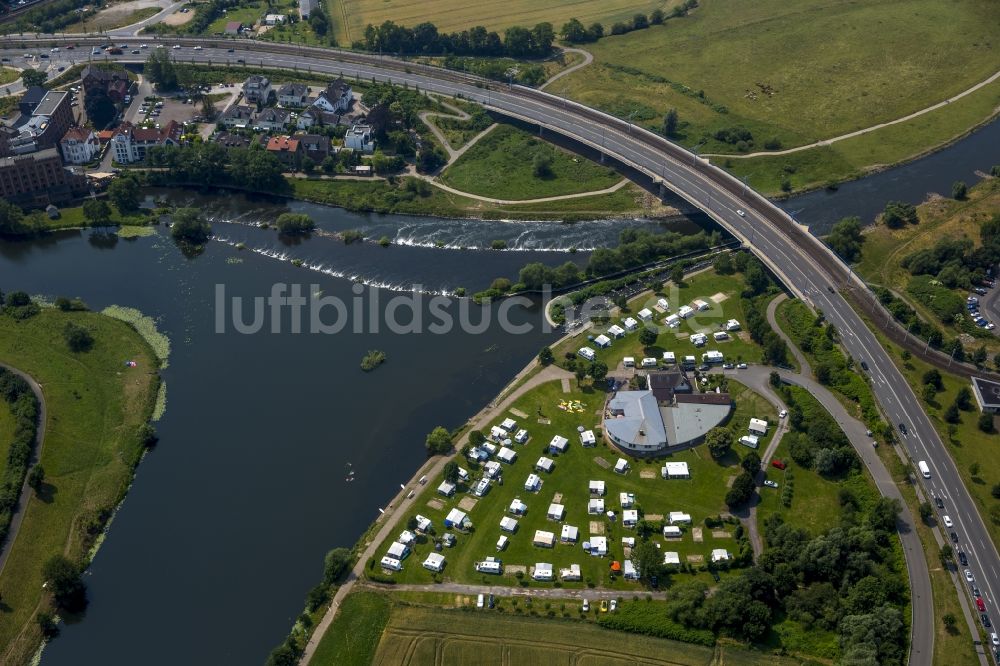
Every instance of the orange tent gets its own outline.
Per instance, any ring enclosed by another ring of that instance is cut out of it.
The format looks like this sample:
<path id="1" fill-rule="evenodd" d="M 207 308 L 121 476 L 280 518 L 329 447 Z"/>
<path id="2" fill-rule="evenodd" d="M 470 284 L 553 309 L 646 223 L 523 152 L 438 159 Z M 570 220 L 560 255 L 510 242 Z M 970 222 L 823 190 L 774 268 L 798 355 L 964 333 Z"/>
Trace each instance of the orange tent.
<path id="1" fill-rule="evenodd" d="M 621 570 L 621 564 L 617 561 L 613 561 L 610 566 L 611 570 L 617 572 Z"/>

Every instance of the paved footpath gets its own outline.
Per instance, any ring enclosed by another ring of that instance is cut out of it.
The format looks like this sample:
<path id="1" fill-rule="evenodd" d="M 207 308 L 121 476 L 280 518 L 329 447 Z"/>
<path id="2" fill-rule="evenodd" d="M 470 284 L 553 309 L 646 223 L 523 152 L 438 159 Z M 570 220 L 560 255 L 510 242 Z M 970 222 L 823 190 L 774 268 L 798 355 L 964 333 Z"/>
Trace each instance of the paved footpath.
<path id="1" fill-rule="evenodd" d="M 420 495 L 420 486 L 417 480 L 423 476 L 432 480 L 441 473 L 445 464 L 451 460 L 453 456 L 436 456 L 429 460 L 417 471 L 412 480 L 389 505 L 376 522 L 382 524 L 376 535 L 369 541 L 346 580 L 338 589 L 327 611 L 317 626 L 305 648 L 300 664 L 304 666 L 309 663 L 319 643 L 334 619 L 341 603 L 362 576 L 367 562 L 392 531 L 398 527 L 397 518 L 405 513 Z M 519 382 L 537 367 L 537 361 L 532 361 L 516 376 L 497 400 L 488 405 L 471 419 L 473 429 L 480 429 L 492 422 L 503 413 L 524 393 L 546 382 L 555 381 L 575 375 L 554 365 L 547 366 L 511 391 L 509 387 Z M 467 440 L 467 434 L 455 447 L 460 449 Z M 412 489 L 413 497 L 406 496 Z M 397 590 L 405 586 L 392 586 Z"/>
<path id="2" fill-rule="evenodd" d="M 1 367 L 19 376 L 25 380 L 35 395 L 39 405 L 38 423 L 35 446 L 28 463 L 29 471 L 40 459 L 47 421 L 47 410 L 41 386 L 32 377 L 17 369 L 8 365 L 0 363 Z M 31 490 L 25 477 L 16 507 L 16 510 L 12 517 L 7 537 L 0 550 L 0 572 L 2 572 L 17 537 L 30 497 Z"/>

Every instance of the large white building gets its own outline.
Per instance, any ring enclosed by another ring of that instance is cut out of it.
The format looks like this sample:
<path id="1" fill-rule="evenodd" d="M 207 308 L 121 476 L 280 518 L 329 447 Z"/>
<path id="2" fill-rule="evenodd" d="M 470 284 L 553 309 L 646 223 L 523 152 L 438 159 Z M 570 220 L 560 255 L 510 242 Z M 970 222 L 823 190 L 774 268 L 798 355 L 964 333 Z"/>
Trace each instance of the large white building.
<path id="1" fill-rule="evenodd" d="M 129 164 L 143 161 L 149 148 L 157 146 L 179 145 L 183 127 L 174 121 L 170 121 L 163 129 L 145 128 L 138 128 L 127 122 L 123 123 L 117 128 L 112 136 L 111 141 L 115 161 L 122 164 Z"/>
<path id="2" fill-rule="evenodd" d="M 100 143 L 95 133 L 91 130 L 78 127 L 69 128 L 59 143 L 65 163 L 74 164 L 85 164 L 89 162 L 100 153 Z"/>
<path id="3" fill-rule="evenodd" d="M 349 129 L 344 139 L 346 148 L 357 151 L 368 153 L 374 152 L 375 142 L 371 126 L 360 124 L 356 124 Z"/>

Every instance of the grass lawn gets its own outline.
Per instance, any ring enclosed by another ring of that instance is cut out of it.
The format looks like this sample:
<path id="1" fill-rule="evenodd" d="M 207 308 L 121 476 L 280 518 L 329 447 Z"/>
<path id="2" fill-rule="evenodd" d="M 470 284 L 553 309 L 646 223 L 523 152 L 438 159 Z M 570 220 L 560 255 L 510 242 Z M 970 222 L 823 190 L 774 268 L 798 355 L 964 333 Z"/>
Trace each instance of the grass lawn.
<path id="1" fill-rule="evenodd" d="M 0 401 L 0 463 L 6 467 L 8 456 L 14 433 L 14 428 L 15 424 L 13 415 L 11 411 L 9 403 L 5 401 Z"/>
<path id="2" fill-rule="evenodd" d="M 989 0 L 962 0 L 946 5 L 930 0 L 890 0 L 884 1 L 822 0 L 742 2 L 735 0 L 706 2 L 688 16 L 657 27 L 608 38 L 586 46 L 595 56 L 595 64 L 555 82 L 549 89 L 624 117 L 633 112 L 641 124 L 658 128 L 665 110 L 676 107 L 681 121 L 679 141 L 704 153 L 733 153 L 736 146 L 712 138 L 718 129 L 741 126 L 751 130 L 754 150 L 763 150 L 767 140 L 774 138 L 785 148 L 811 143 L 907 115 L 961 92 L 997 70 L 1000 58 L 993 45 L 998 10 Z M 733 159 L 735 170 L 755 169 L 751 184 L 766 191 L 776 191 L 781 167 L 788 162 L 798 169 L 791 177 L 794 188 L 848 176 L 867 166 L 896 162 L 948 139 L 992 115 L 1000 85 L 995 85 L 912 123 L 841 143 L 816 155 L 799 154 L 773 159 L 769 167 Z"/>
<path id="3" fill-rule="evenodd" d="M 389 619 L 392 603 L 386 595 L 370 591 L 360 590 L 352 593 L 345 598 L 334 621 L 324 635 L 316 650 L 311 662 L 317 666 L 366 666 L 373 663 L 374 654 Z"/>
<path id="4" fill-rule="evenodd" d="M 224 32 L 226 24 L 237 20 L 245 25 L 253 25 L 262 19 L 264 13 L 264 6 L 258 3 L 253 3 L 228 9 L 226 13 L 220 16 L 210 23 L 201 34 L 209 35 L 220 34 Z M 178 29 L 182 32 L 186 29 L 182 24 Z"/>
<path id="5" fill-rule="evenodd" d="M 524 601 L 516 607 L 503 599 L 497 609 L 474 611 L 467 605 L 463 611 L 395 604 L 372 664 L 413 666 L 431 663 L 466 664 L 523 664 L 531 666 L 563 664 L 624 666 L 637 663 L 667 666 L 680 666 L 730 663 L 751 666 L 788 666 L 801 662 L 788 658 L 766 655 L 727 645 L 710 648 L 664 639 L 604 629 L 591 622 L 543 617 L 549 614 L 567 614 L 563 607 L 577 609 L 579 604 L 572 601 L 552 600 L 549 610 L 537 601 L 529 608 Z M 626 612 L 627 606 L 652 604 L 659 607 L 661 603 L 641 601 L 623 602 L 619 612 Z M 475 599 L 466 596 L 467 603 L 471 605 Z"/>
<path id="6" fill-rule="evenodd" d="M 15 69 L 8 67 L 0 67 L 0 85 L 10 83 L 20 78 L 21 72 Z"/>
<path id="7" fill-rule="evenodd" d="M 566 21 L 575 17 L 587 25 L 595 21 L 603 23 L 607 31 L 615 21 L 627 21 L 637 12 L 647 15 L 656 8 L 667 10 L 680 3 L 676 0 L 661 2 L 650 0 L 611 0 L 607 2 L 596 0 L 548 0 L 544 2 L 529 0 L 512 0 L 501 5 L 463 2 L 456 0 L 426 0 L 420 3 L 409 0 L 337 0 L 329 4 L 338 42 L 345 45 L 362 38 L 366 24 L 378 25 L 387 20 L 411 27 L 426 21 L 434 23 L 441 32 L 463 31 L 478 24 L 503 34 L 503 29 L 512 26 L 532 27 L 539 22 L 550 21 L 557 32 Z"/>
<path id="8" fill-rule="evenodd" d="M 923 319 L 943 328 L 951 338 L 961 333 L 976 337 L 975 346 L 985 344 L 991 356 L 1000 350 L 1000 341 L 993 333 L 977 327 L 968 317 L 964 317 L 961 329 L 951 321 L 941 321 L 921 300 L 906 291 L 913 277 L 900 263 L 905 257 L 919 250 L 933 247 L 942 239 L 969 239 L 976 247 L 981 244 L 979 231 L 980 225 L 994 216 L 1000 208 L 1000 179 L 986 178 L 970 189 L 968 199 L 964 201 L 949 199 L 931 199 L 918 207 L 919 224 L 893 230 L 880 223 L 865 232 L 862 258 L 856 268 L 867 282 L 891 289 L 917 311 Z M 963 301 L 969 292 L 963 289 L 954 289 L 954 294 Z"/>
<path id="9" fill-rule="evenodd" d="M 21 323 L 0 315 L 0 359 L 32 375 L 43 387 L 49 419 L 45 425 L 45 443 L 41 459 L 51 491 L 29 500 L 24 521 L 0 581 L 5 606 L 0 626 L 0 662 L 26 663 L 41 639 L 33 617 L 43 599 L 41 565 L 52 554 L 61 553 L 82 562 L 98 533 L 87 533 L 88 525 L 100 529 L 102 512 L 111 511 L 125 494 L 142 449 L 135 434 L 151 413 L 158 383 L 154 353 L 135 330 L 121 322 L 93 313 L 66 313 L 46 308 L 39 315 Z M 68 353 L 61 331 L 69 320 L 89 328 L 96 342 L 93 350 L 80 354 Z M 136 360 L 138 368 L 124 368 L 124 359 Z"/>
<path id="10" fill-rule="evenodd" d="M 445 183 L 464 192 L 503 199 L 516 200 L 538 198 L 605 189 L 622 180 L 622 176 L 612 169 L 558 148 L 514 126 L 501 124 L 479 141 L 454 163 L 445 169 L 440 178 Z M 540 152 L 551 160 L 550 176 L 538 177 L 533 174 L 533 161 Z"/>
<path id="11" fill-rule="evenodd" d="M 118 11 L 114 8 L 102 11 L 93 17 L 83 22 L 77 22 L 65 27 L 64 32 L 72 33 L 99 32 L 131 25 L 151 17 L 161 11 L 161 7 L 146 7 L 126 13 Z"/>
<path id="12" fill-rule="evenodd" d="M 681 288 L 669 282 L 663 295 L 668 301 L 671 313 L 699 298 L 709 303 L 710 308 L 684 320 L 679 328 L 671 329 L 663 325 L 653 347 L 643 348 L 636 332 L 628 333 L 624 338 L 617 340 L 608 348 L 600 349 L 586 339 L 597 332 L 589 331 L 580 334 L 553 350 L 558 359 L 569 353 L 576 354 L 580 347 L 589 346 L 595 349 L 598 359 L 604 362 L 612 369 L 616 368 L 624 356 L 633 356 L 638 363 L 643 357 L 649 356 L 661 359 L 664 351 L 673 351 L 679 362 L 684 355 L 694 355 L 700 364 L 701 354 L 710 349 L 717 349 L 725 355 L 727 361 L 758 361 L 762 357 L 759 347 L 751 341 L 745 331 L 731 333 L 728 340 L 717 342 L 710 335 L 731 318 L 745 323 L 746 319 L 740 295 L 744 287 L 741 275 L 721 275 L 709 270 L 687 279 Z M 613 323 L 619 323 L 628 316 L 636 318 L 636 313 L 644 308 L 653 309 L 660 295 L 645 294 L 629 302 L 629 312 L 613 318 Z M 690 340 L 690 334 L 704 331 L 709 337 L 708 344 L 698 349 Z M 662 324 L 666 314 L 655 314 L 657 324 Z M 717 303 L 711 299 L 718 294 L 726 296 Z"/>
<path id="13" fill-rule="evenodd" d="M 602 219 L 614 215 L 648 213 L 653 216 L 664 213 L 662 206 L 647 199 L 638 187 L 630 185 L 610 194 L 537 204 L 493 204 L 453 194 L 431 186 L 427 197 L 409 193 L 382 180 L 361 181 L 353 180 L 319 180 L 289 179 L 295 198 L 342 207 L 348 210 L 450 217 L 468 217 L 489 219 L 582 220 Z"/>
<path id="14" fill-rule="evenodd" d="M 630 473 L 618 476 L 610 468 L 621 455 L 604 444 L 589 449 L 580 445 L 576 427 L 594 428 L 600 424 L 599 410 L 604 406 L 605 394 L 590 387 L 578 388 L 573 380 L 570 394 L 563 393 L 560 382 L 545 383 L 521 397 L 512 407 L 510 415 L 532 435 L 526 446 L 516 446 L 517 462 L 504 469 L 504 484 L 495 486 L 467 512 L 476 529 L 468 534 L 457 533 L 457 547 L 443 551 L 448 563 L 442 577 L 460 582 L 514 584 L 512 565 L 531 566 L 540 561 L 553 563 L 556 568 L 575 563 L 583 570 L 584 583 L 564 582 L 565 587 L 581 587 L 586 582 L 632 590 L 636 585 L 608 576 L 610 560 L 624 558 L 621 536 L 635 536 L 635 531 L 601 515 L 588 515 L 588 480 L 603 480 L 607 483 L 606 510 L 620 511 L 618 492 L 632 492 L 645 515 L 682 511 L 692 514 L 693 527 L 700 527 L 704 518 L 717 515 L 726 509 L 722 500 L 728 477 L 738 473 L 738 458 L 734 453 L 719 465 L 700 448 L 674 454 L 670 459 L 688 461 L 692 479 L 667 481 L 659 476 L 660 461 L 632 460 Z M 430 517 L 440 535 L 444 517 L 450 509 L 472 499 L 461 484 L 457 495 L 446 499 L 436 492 L 441 480 L 431 478 L 411 513 Z M 706 528 L 703 542 L 694 541 L 691 528 L 679 541 L 667 542 L 657 536 L 656 540 L 667 550 L 706 557 L 713 548 L 724 547 L 734 552 L 738 546 L 727 524 L 727 535 L 715 537 Z M 539 492 L 525 492 L 524 481 L 555 434 L 561 434 L 571 441 L 567 453 L 553 457 L 556 466 L 551 474 L 541 473 L 543 484 Z M 405 561 L 404 570 L 392 576 L 400 582 L 417 583 L 431 582 L 434 576 L 420 565 L 433 546 L 425 539 Z M 529 506 L 504 552 L 497 554 L 495 544 L 500 535 L 499 522 L 516 496 Z M 553 531 L 558 538 L 563 523 L 579 527 L 579 543 L 547 549 L 531 545 L 535 530 Z M 474 563 L 491 554 L 502 558 L 508 570 L 502 578 L 486 577 L 474 571 Z M 593 534 L 608 536 L 609 557 L 603 559 L 587 555 L 579 545 Z M 558 492 L 566 512 L 563 522 L 550 521 L 545 514 Z M 563 400 L 579 400 L 583 405 L 582 411 L 572 414 L 557 407 Z M 396 537 L 392 534 L 380 550 L 378 558 Z M 460 466 L 472 469 L 466 461 L 459 459 Z M 516 416 L 515 410 L 530 416 L 523 418 Z M 552 583 L 530 583 L 550 587 Z"/>

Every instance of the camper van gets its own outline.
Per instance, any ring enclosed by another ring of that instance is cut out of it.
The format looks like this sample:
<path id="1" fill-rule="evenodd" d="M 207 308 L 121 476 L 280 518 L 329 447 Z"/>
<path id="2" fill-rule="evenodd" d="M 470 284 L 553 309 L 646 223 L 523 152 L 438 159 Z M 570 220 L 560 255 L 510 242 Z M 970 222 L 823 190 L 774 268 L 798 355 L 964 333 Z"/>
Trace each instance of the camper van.
<path id="1" fill-rule="evenodd" d="M 918 462 L 918 467 L 921 473 L 924 478 L 931 478 L 931 474 L 927 462 L 922 460 Z"/>

